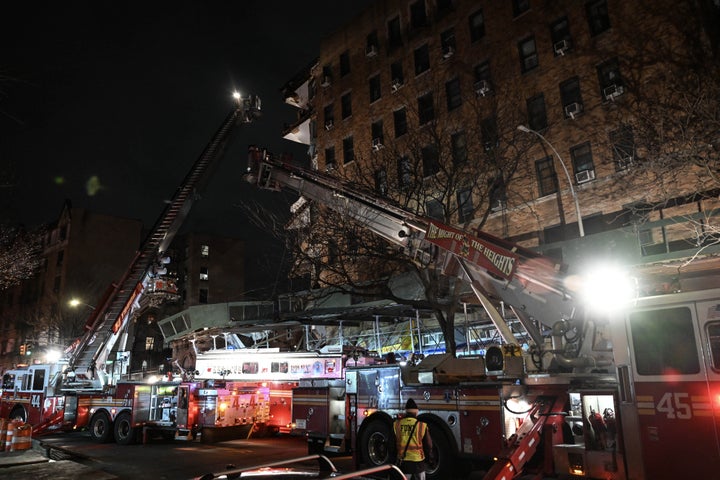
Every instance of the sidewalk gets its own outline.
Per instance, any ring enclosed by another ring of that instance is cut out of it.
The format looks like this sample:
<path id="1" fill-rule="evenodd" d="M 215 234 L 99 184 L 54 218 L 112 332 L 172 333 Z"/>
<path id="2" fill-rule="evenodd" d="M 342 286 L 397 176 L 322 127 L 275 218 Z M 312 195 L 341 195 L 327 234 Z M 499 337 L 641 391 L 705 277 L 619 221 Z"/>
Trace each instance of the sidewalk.
<path id="1" fill-rule="evenodd" d="M 75 479 L 86 480 L 113 480 L 117 477 L 74 461 L 69 458 L 78 458 L 76 454 L 69 453 L 55 447 L 46 446 L 40 441 L 33 439 L 31 449 L 12 452 L 0 451 L 0 477 L 4 480 L 26 480 L 30 478 L 37 480 L 51 479 L 56 480 L 70 480 Z"/>

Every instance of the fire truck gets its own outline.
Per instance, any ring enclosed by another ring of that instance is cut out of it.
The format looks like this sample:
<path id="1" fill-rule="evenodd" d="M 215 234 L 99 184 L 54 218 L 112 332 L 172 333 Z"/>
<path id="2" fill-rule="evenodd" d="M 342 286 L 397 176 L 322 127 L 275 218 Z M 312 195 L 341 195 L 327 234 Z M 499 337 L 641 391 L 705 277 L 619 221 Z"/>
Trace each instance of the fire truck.
<path id="1" fill-rule="evenodd" d="M 378 465 L 393 461 L 395 455 L 391 424 L 410 397 L 420 406 L 419 418 L 429 424 L 437 462 L 427 471 L 430 479 L 452 478 L 464 464 L 485 472 L 485 479 L 536 478 L 656 479 L 665 478 L 710 478 L 720 469 L 720 290 L 703 281 L 703 289 L 643 297 L 636 293 L 630 302 L 622 303 L 618 295 L 609 302 L 620 306 L 607 314 L 588 306 L 578 286 L 583 278 L 573 277 L 554 260 L 482 232 L 472 234 L 415 214 L 330 175 L 289 164 L 256 147 L 250 147 L 247 180 L 261 188 L 273 190 L 288 189 L 343 214 L 398 247 L 419 265 L 462 279 L 481 304 L 504 341 L 471 358 L 432 354 L 417 365 L 350 365 L 346 368 L 344 382 L 322 379 L 308 381 L 294 390 L 293 418 L 297 428 L 304 428 L 320 449 L 333 450 L 349 446 L 360 465 Z M 498 305 L 506 307 L 532 340 L 529 350 L 521 350 Z"/>
<path id="2" fill-rule="evenodd" d="M 243 97 L 236 95 L 237 103 L 222 123 L 190 170 L 161 214 L 121 279 L 109 289 L 87 322 L 85 334 L 66 350 L 64 359 L 57 363 L 31 365 L 25 368 L 7 371 L 3 377 L 0 415 L 5 418 L 17 418 L 32 424 L 34 435 L 50 430 L 88 428 L 94 440 L 103 442 L 113 438 L 120 444 L 133 443 L 142 431 L 158 430 L 165 436 L 194 437 L 199 429 L 218 427 L 215 417 L 209 421 L 203 417 L 207 412 L 207 397 L 217 397 L 201 382 L 162 382 L 128 381 L 129 353 L 126 348 L 130 333 L 131 319 L 140 315 L 146 308 L 179 298 L 173 279 L 167 275 L 166 267 L 168 260 L 165 253 L 189 212 L 199 188 L 209 175 L 211 168 L 222 152 L 235 126 L 253 121 L 260 114 L 261 100 L 255 96 Z"/>

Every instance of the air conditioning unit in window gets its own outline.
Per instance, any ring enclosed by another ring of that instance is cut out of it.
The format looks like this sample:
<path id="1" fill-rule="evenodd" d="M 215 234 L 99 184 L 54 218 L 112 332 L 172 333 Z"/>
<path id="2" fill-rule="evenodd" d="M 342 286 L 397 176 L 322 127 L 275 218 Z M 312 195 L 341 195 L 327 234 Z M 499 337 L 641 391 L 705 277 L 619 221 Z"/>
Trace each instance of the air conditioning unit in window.
<path id="1" fill-rule="evenodd" d="M 369 57 L 373 57 L 377 55 L 378 51 L 377 46 L 373 45 L 368 45 L 366 48 L 366 56 Z"/>
<path id="2" fill-rule="evenodd" d="M 478 96 L 484 96 L 488 95 L 491 91 L 490 83 L 486 80 L 479 80 L 474 83 L 474 85 L 475 91 Z"/>
<path id="3" fill-rule="evenodd" d="M 377 151 L 381 149 L 383 147 L 382 140 L 381 138 L 375 138 L 373 139 L 372 140 L 372 147 L 373 151 Z"/>
<path id="4" fill-rule="evenodd" d="M 555 43 L 553 47 L 555 54 L 559 56 L 564 56 L 565 53 L 570 49 L 570 45 L 568 41 L 564 39 Z"/>
<path id="5" fill-rule="evenodd" d="M 333 162 L 327 163 L 325 168 L 326 172 L 331 172 L 335 170 L 336 169 L 336 165 L 334 161 Z"/>
<path id="6" fill-rule="evenodd" d="M 442 48 L 443 59 L 447 59 L 451 57 L 454 53 L 454 48 L 451 46 L 446 46 Z"/>
<path id="7" fill-rule="evenodd" d="M 595 179 L 595 171 L 593 170 L 584 170 L 576 173 L 575 175 L 577 183 L 580 184 L 585 183 L 591 181 Z"/>
<path id="8" fill-rule="evenodd" d="M 393 93 L 403 86 L 403 84 L 401 80 L 397 79 L 393 79 L 392 83 L 391 84 L 391 89 Z"/>
<path id="9" fill-rule="evenodd" d="M 582 104 L 575 102 L 569 104 L 565 106 L 565 111 L 566 117 L 572 118 L 573 119 L 582 112 Z"/>
<path id="10" fill-rule="evenodd" d="M 624 86 L 620 85 L 613 84 L 603 89 L 603 95 L 606 100 L 613 101 L 617 97 L 624 93 Z"/>
<path id="11" fill-rule="evenodd" d="M 617 170 L 623 170 L 627 169 L 633 164 L 634 160 L 634 159 L 632 155 L 627 155 L 617 160 L 616 164 Z"/>
<path id="12" fill-rule="evenodd" d="M 328 75 L 322 76 L 321 87 L 324 87 L 322 88 L 329 87 L 331 84 L 331 77 Z"/>
<path id="13" fill-rule="evenodd" d="M 325 129 L 328 131 L 332 130 L 333 126 L 334 128 L 334 122 L 331 120 L 329 120 L 325 122 Z"/>

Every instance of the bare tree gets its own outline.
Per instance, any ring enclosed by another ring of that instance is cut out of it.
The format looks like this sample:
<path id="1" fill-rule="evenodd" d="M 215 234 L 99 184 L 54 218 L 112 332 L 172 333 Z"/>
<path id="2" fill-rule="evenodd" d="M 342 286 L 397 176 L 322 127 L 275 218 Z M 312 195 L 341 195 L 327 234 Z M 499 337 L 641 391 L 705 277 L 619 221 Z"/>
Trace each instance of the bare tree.
<path id="1" fill-rule="evenodd" d="M 43 261 L 42 252 L 44 233 L 42 229 L 32 231 L 21 227 L 5 225 L 0 225 L 0 291 L 9 289 L 36 275 Z"/>

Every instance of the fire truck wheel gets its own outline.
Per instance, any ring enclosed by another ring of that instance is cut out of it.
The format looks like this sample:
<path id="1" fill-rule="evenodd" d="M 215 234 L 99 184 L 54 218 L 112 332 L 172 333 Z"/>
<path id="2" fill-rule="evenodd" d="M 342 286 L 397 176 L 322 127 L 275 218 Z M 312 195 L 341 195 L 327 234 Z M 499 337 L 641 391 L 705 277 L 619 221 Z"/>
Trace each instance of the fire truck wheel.
<path id="1" fill-rule="evenodd" d="M 19 420 L 23 422 L 27 422 L 27 413 L 24 407 L 18 405 L 18 406 L 14 407 L 9 417 L 10 420 Z"/>
<path id="2" fill-rule="evenodd" d="M 390 425 L 381 419 L 371 420 L 367 428 L 363 430 L 360 436 L 359 446 L 362 460 L 364 464 L 370 467 L 386 464 L 394 458 L 394 450 L 392 430 Z"/>
<path id="3" fill-rule="evenodd" d="M 435 461 L 426 471 L 427 480 L 441 480 L 449 478 L 456 478 L 455 469 L 457 462 L 452 453 L 449 442 L 445 434 L 436 427 L 434 430 L 431 423 L 430 430 L 433 446 L 433 450 Z"/>
<path id="4" fill-rule="evenodd" d="M 129 445 L 135 443 L 137 433 L 136 429 L 132 427 L 132 421 L 129 413 L 125 412 L 120 414 L 116 419 L 114 428 L 115 440 L 119 445 Z"/>
<path id="5" fill-rule="evenodd" d="M 110 419 L 106 413 L 101 411 L 95 414 L 92 419 L 90 425 L 90 433 L 93 440 L 99 443 L 108 443 L 112 438 L 112 427 Z"/>

